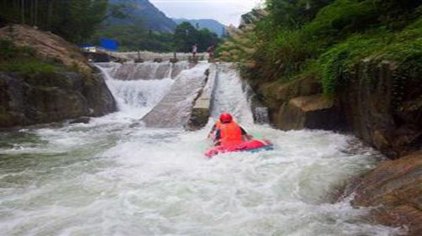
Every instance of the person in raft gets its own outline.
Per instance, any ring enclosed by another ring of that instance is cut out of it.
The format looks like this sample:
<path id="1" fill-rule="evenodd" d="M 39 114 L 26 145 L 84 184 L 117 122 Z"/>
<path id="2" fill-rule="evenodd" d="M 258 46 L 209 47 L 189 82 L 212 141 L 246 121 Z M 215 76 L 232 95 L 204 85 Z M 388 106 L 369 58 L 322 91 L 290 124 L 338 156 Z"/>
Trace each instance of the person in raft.
<path id="1" fill-rule="evenodd" d="M 209 137 L 213 138 L 214 143 L 215 147 L 220 145 L 224 147 L 229 147 L 241 144 L 244 140 L 249 140 L 253 137 L 248 134 L 243 128 L 234 121 L 232 116 L 228 113 L 222 113 L 219 118 L 219 119 L 214 125 L 208 136 Z M 211 136 L 215 133 L 214 137 Z"/>

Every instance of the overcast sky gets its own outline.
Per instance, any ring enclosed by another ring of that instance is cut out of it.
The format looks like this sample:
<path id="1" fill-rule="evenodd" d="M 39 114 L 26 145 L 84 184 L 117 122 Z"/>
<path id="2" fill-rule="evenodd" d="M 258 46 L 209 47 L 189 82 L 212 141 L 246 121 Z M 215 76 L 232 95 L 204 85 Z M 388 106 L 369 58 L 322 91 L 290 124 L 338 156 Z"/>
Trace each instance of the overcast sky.
<path id="1" fill-rule="evenodd" d="M 252 9 L 260 4 L 263 0 L 150 0 L 150 2 L 163 12 L 170 18 L 202 19 L 214 19 L 226 25 L 232 24 L 236 26 L 239 24 L 241 15 L 248 12 Z"/>

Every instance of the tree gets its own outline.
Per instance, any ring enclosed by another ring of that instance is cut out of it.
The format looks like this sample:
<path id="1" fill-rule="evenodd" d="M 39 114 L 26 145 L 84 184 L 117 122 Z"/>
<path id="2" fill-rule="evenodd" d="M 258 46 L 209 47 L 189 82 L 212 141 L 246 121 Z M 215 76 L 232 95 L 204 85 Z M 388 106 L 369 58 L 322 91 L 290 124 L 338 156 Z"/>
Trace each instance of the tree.
<path id="1" fill-rule="evenodd" d="M 286 27 L 294 29 L 298 28 L 303 25 L 303 24 L 312 20 L 320 9 L 334 1 L 335 0 L 301 0 L 297 1 L 283 0 L 267 0 L 266 3 L 272 19 L 274 24 L 282 27 Z"/>
<path id="2" fill-rule="evenodd" d="M 87 39 L 93 34 L 95 30 L 97 25 L 102 22 L 106 12 L 107 8 L 107 0 L 94 0 L 90 1 L 82 0 L 69 0 L 61 2 L 57 9 L 59 16 L 51 26 L 52 31 L 57 33 L 69 40 L 78 43 L 82 42 Z"/>
<path id="3" fill-rule="evenodd" d="M 216 45 L 219 43 L 220 39 L 219 39 L 217 34 L 212 32 L 207 29 L 201 29 L 198 33 L 197 44 L 198 42 L 198 51 L 201 52 L 206 51 L 207 48 L 212 45 Z"/>
<path id="4" fill-rule="evenodd" d="M 108 3 L 108 0 L 67 0 L 63 1 L 51 0 L 0 0 L 0 18 L 9 23 L 15 23 L 26 24 L 39 27 L 41 29 L 51 31 L 62 36 L 68 40 L 75 42 L 81 42 L 90 36 L 94 31 L 97 25 L 104 19 Z"/>
<path id="5" fill-rule="evenodd" d="M 175 50 L 178 51 L 185 52 L 189 52 L 191 49 L 192 45 L 197 43 L 197 39 L 198 31 L 188 22 L 183 22 L 177 26 L 175 30 L 174 35 Z"/>
<path id="6" fill-rule="evenodd" d="M 197 44 L 198 48 L 198 52 L 204 52 L 209 46 L 213 45 L 217 45 L 220 41 L 218 35 L 212 32 L 207 29 L 198 30 L 188 22 L 184 22 L 177 26 L 174 35 L 175 49 L 176 51 L 189 52 L 191 49 L 193 44 Z"/>

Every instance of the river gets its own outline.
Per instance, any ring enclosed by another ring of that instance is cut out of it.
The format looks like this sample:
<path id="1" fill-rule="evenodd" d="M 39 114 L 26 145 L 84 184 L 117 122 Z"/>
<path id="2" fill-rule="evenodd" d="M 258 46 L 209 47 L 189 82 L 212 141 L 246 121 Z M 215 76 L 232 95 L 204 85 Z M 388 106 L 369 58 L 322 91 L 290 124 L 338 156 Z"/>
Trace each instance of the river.
<path id="1" fill-rule="evenodd" d="M 165 94 L 173 83 L 173 79 L 121 81 L 108 77 L 107 84 L 118 102 L 120 111 L 98 118 L 92 118 L 88 124 L 72 124 L 64 123 L 31 127 L 0 133 L 0 235 L 287 235 L 291 236 L 324 235 L 399 235 L 401 230 L 373 224 L 366 218 L 369 208 L 353 208 L 350 203 L 352 195 L 339 202 L 334 202 L 339 191 L 355 177 L 373 168 L 382 157 L 375 151 L 363 145 L 354 137 L 326 131 L 282 131 L 274 129 L 267 125 L 256 125 L 251 122 L 252 115 L 248 107 L 236 72 L 228 70 L 220 73 L 215 93 L 213 119 L 223 110 L 232 109 L 246 130 L 256 136 L 271 140 L 275 146 L 275 150 L 255 153 L 244 152 L 224 154 L 208 160 L 203 154 L 209 145 L 205 137 L 212 124 L 212 118 L 206 128 L 190 133 L 180 128 L 148 128 L 139 123 L 139 118 L 150 110 Z"/>

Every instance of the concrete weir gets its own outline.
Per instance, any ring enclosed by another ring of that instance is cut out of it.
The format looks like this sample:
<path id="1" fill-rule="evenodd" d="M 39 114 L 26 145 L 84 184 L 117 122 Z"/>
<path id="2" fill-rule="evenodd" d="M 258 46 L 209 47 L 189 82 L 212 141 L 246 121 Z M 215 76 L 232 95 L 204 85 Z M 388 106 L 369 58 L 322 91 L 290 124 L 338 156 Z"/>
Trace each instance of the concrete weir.
<path id="1" fill-rule="evenodd" d="M 114 79 L 123 80 L 151 80 L 168 78 L 175 79 L 179 75 L 181 71 L 189 67 L 189 62 L 183 62 L 173 63 L 167 62 L 159 63 L 153 62 L 135 63 L 113 63 L 105 64 L 105 65 L 113 68 L 110 72 Z"/>
<path id="2" fill-rule="evenodd" d="M 196 100 L 192 109 L 191 115 L 185 128 L 188 130 L 198 130 L 206 125 L 211 114 L 211 107 L 212 95 L 215 85 L 217 74 L 218 66 L 212 63 L 209 69 L 208 78 L 207 82 L 202 91 L 201 95 Z"/>
<path id="3" fill-rule="evenodd" d="M 168 94 L 147 114 L 141 120 L 147 127 L 164 128 L 170 128 L 185 127 L 192 118 L 192 113 L 196 113 L 196 108 L 193 107 L 199 106 L 199 101 L 204 101 L 203 104 L 207 103 L 202 99 L 201 99 L 203 92 L 207 86 L 206 86 L 210 73 L 211 64 L 203 62 L 205 63 L 199 63 L 191 69 L 183 70 L 176 78 Z"/>

